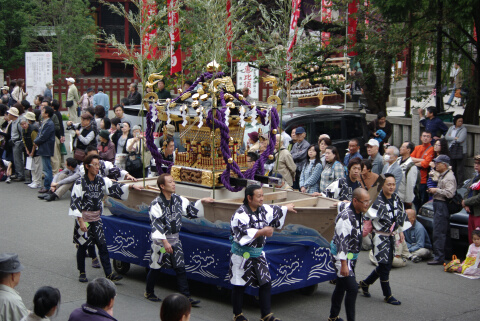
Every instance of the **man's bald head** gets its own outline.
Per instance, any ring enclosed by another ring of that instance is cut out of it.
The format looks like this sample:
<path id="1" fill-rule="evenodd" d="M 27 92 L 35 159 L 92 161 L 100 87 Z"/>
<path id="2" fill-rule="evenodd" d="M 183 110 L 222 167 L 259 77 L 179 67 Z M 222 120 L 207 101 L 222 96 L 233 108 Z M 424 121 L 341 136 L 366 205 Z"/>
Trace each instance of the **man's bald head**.
<path id="1" fill-rule="evenodd" d="M 416 220 L 416 214 L 415 210 L 411 209 L 408 209 L 404 212 L 406 212 L 408 220 L 409 220 L 412 225 L 414 225 L 414 224 Z"/>
<path id="2" fill-rule="evenodd" d="M 368 191 L 365 189 L 361 187 L 354 189 L 352 197 L 356 199 L 361 200 L 366 196 L 368 195 Z"/>

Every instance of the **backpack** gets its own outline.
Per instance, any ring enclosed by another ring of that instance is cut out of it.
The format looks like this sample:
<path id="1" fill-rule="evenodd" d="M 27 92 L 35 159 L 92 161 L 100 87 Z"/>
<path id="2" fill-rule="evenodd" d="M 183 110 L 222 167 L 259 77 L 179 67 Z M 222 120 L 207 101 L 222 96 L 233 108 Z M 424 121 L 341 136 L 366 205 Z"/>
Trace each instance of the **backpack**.
<path id="1" fill-rule="evenodd" d="M 420 191 L 421 175 L 420 170 L 417 169 L 417 176 L 415 185 L 414 190 L 414 194 L 416 200 L 420 199 Z M 405 178 L 407 181 L 408 174 L 410 170 L 415 164 L 412 162 L 411 162 L 407 165 L 405 173 Z"/>

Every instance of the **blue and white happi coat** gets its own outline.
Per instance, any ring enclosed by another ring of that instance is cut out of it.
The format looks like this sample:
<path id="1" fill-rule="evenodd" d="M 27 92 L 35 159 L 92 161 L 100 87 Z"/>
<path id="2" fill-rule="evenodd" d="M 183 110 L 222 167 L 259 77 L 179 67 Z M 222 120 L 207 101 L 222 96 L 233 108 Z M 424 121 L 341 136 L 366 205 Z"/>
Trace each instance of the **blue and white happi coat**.
<path id="1" fill-rule="evenodd" d="M 340 205 L 340 213 L 336 216 L 335 230 L 331 245 L 332 256 L 332 260 L 335 266 L 338 277 L 345 277 L 340 274 L 341 268 L 341 260 L 345 260 L 349 269 L 349 276 L 355 276 L 354 271 L 355 263 L 358 253 L 360 252 L 362 240 L 362 218 L 360 213 L 356 213 L 352 203 L 348 204 L 343 202 Z"/>
<path id="2" fill-rule="evenodd" d="M 111 162 L 103 160 L 99 160 L 100 166 L 99 171 L 99 175 L 103 177 L 107 177 L 113 180 L 124 180 L 126 175 L 128 174 L 128 172 L 118 167 Z M 82 176 L 85 175 L 85 170 L 83 165 L 81 166 L 80 167 L 80 172 Z"/>
<path id="3" fill-rule="evenodd" d="M 411 227 L 411 223 L 409 222 L 402 202 L 396 193 L 392 194 L 390 201 L 386 198 L 382 190 L 365 215 L 366 218 L 372 220 L 373 231 L 373 251 L 377 262 L 387 264 L 389 260 L 389 253 L 393 245 L 393 241 L 394 236 L 382 235 L 374 232 L 390 233 L 392 232 L 399 233 L 404 231 Z"/>
<path id="4" fill-rule="evenodd" d="M 263 248 L 266 243 L 266 237 L 254 237 L 257 231 L 267 226 L 277 228 L 281 228 L 284 223 L 287 211 L 287 207 L 264 205 L 260 207 L 254 212 L 246 205 L 241 205 L 231 218 L 231 234 L 234 242 L 236 242 L 241 246 L 245 246 L 255 248 Z M 260 286 L 271 281 L 268 264 L 265 255 L 263 251 L 259 257 L 244 259 L 242 256 L 232 253 L 230 262 L 229 277 L 231 284 L 239 286 L 250 286 L 248 285 Z"/>
<path id="5" fill-rule="evenodd" d="M 203 208 L 200 200 L 196 202 L 191 202 L 186 198 L 173 193 L 168 201 L 161 192 L 158 197 L 153 200 L 149 208 L 149 213 L 152 230 L 151 235 L 152 243 L 151 247 L 150 268 L 159 269 L 163 267 L 172 268 L 185 267 L 184 254 L 182 244 L 178 238 L 174 240 L 170 237 L 180 232 L 182 225 L 182 216 L 189 218 L 196 218 L 199 212 L 199 208 Z M 162 256 L 161 251 L 163 247 L 163 240 L 168 239 L 173 250 L 172 254 L 164 252 Z"/>
<path id="6" fill-rule="evenodd" d="M 361 187 L 361 183 L 358 181 L 353 183 L 348 176 L 346 176 L 335 181 L 328 186 L 325 191 L 326 197 L 336 199 L 342 201 L 352 201 L 353 192 L 356 188 Z"/>
<path id="7" fill-rule="evenodd" d="M 81 178 L 77 179 L 72 189 L 69 215 L 75 218 L 82 217 L 83 211 L 100 211 L 100 215 L 103 215 L 103 199 L 105 195 L 124 200 L 128 199 L 129 192 L 128 185 L 121 184 L 113 181 L 108 178 L 97 175 L 92 182 L 89 180 L 88 175 L 83 175 Z M 88 223 L 88 230 L 86 233 L 82 232 L 77 219 L 75 219 L 75 223 L 73 239 L 74 243 L 81 245 L 101 244 L 105 243 L 105 239 L 103 231 L 103 224 L 101 220 L 94 222 Z"/>

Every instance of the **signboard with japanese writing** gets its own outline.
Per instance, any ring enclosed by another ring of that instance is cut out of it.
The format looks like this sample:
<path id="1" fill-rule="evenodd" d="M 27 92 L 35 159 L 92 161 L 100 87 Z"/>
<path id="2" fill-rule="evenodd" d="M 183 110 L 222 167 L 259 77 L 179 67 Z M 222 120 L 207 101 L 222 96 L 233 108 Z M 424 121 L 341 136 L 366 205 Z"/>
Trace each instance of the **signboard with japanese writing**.
<path id="1" fill-rule="evenodd" d="M 53 82 L 53 73 L 52 52 L 25 52 L 25 92 L 29 94 L 26 98 L 32 105 L 36 95 L 43 95 L 46 88 L 46 82 Z"/>
<path id="2" fill-rule="evenodd" d="M 237 89 L 240 90 L 246 87 L 250 89 L 249 95 L 252 99 L 259 100 L 259 69 L 249 66 L 249 64 L 245 62 L 237 62 Z"/>
<path id="3" fill-rule="evenodd" d="M 157 47 L 153 45 L 153 40 L 156 36 L 157 30 L 154 25 L 149 25 L 144 31 L 142 42 L 142 49 L 144 57 L 149 60 L 155 59 L 157 56 Z M 142 13 L 142 22 L 146 23 L 150 16 L 151 17 L 157 15 L 157 4 L 153 1 L 147 0 L 143 0 Z"/>

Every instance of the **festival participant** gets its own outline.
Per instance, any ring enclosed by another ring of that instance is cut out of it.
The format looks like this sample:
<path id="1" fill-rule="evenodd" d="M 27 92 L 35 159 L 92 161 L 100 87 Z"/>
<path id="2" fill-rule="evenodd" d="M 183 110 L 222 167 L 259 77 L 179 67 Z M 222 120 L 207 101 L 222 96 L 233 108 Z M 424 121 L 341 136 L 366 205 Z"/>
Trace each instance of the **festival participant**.
<path id="1" fill-rule="evenodd" d="M 118 167 L 111 162 L 100 159 L 100 165 L 99 174 L 103 177 L 107 177 L 113 180 L 119 181 L 120 180 L 128 180 L 137 181 L 137 179 L 131 175 L 125 170 Z M 89 146 L 86 150 L 86 157 L 90 155 L 99 155 L 97 148 L 93 146 Z M 85 175 L 84 167 L 82 165 L 80 168 L 81 176 Z"/>
<path id="2" fill-rule="evenodd" d="M 261 321 L 280 321 L 271 314 L 271 277 L 269 271 L 269 267 L 263 249 L 265 245 L 267 237 L 271 237 L 275 228 L 282 228 L 288 210 L 295 213 L 294 204 L 290 204 L 281 207 L 277 206 L 263 205 L 264 194 L 260 185 L 250 185 L 245 190 L 245 197 L 243 203 L 240 207 L 233 215 L 231 221 L 231 232 L 233 239 L 232 247 L 231 249 L 232 253 L 230 263 L 229 278 L 234 287 L 232 291 L 232 300 L 234 317 L 233 321 L 243 321 L 247 320 L 242 312 L 244 291 L 246 286 L 259 286 L 259 296 L 261 315 Z"/>
<path id="3" fill-rule="evenodd" d="M 378 174 L 372 172 L 373 165 L 373 161 L 370 159 L 363 159 L 362 162 L 361 182 L 363 187 L 368 190 L 372 187 L 377 180 L 379 176 Z"/>
<path id="4" fill-rule="evenodd" d="M 11 253 L 1 253 L 0 256 L 0 320 L 5 321 L 17 321 L 28 314 L 28 311 L 23 302 L 18 292 L 13 289 L 20 283 L 21 272 L 25 268 L 20 262 L 17 254 Z"/>
<path id="5" fill-rule="evenodd" d="M 389 283 L 389 275 L 392 265 L 394 255 L 395 241 L 395 235 L 397 232 L 400 236 L 400 242 L 404 241 L 403 231 L 411 227 L 411 225 L 404 210 L 403 203 L 395 192 L 396 187 L 394 174 L 386 173 L 385 180 L 382 190 L 368 211 L 365 216 L 370 219 L 373 230 L 373 244 L 374 254 L 378 265 L 367 278 L 358 283 L 365 297 L 370 297 L 369 288 L 379 277 L 380 279 L 385 302 L 394 305 L 401 305 L 400 301 L 393 297 Z"/>
<path id="6" fill-rule="evenodd" d="M 347 318 L 348 321 L 355 321 L 355 306 L 358 290 L 358 286 L 355 276 L 355 267 L 361 247 L 362 229 L 362 219 L 361 215 L 367 211 L 371 202 L 368 192 L 364 189 L 360 187 L 353 190 L 350 204 L 341 211 L 336 218 L 335 231 L 331 245 L 332 261 L 335 267 L 337 275 L 335 290 L 332 295 L 329 321 L 340 321 L 339 315 L 341 308 L 341 304 L 346 292 L 345 303 Z M 360 158 L 353 158 L 349 164 L 354 160 Z"/>
<path id="7" fill-rule="evenodd" d="M 109 321 L 117 321 L 113 316 L 113 307 L 115 303 L 115 298 L 117 294 L 115 284 L 110 280 L 103 278 L 97 278 L 88 284 L 87 289 L 87 295 L 86 304 L 84 304 L 79 308 L 75 309 L 70 315 L 68 321 L 100 321 L 104 320 Z"/>
<path id="8" fill-rule="evenodd" d="M 74 243 L 78 244 L 77 255 L 77 267 L 80 273 L 79 278 L 79 282 L 88 282 L 85 271 L 85 260 L 87 247 L 95 243 L 99 250 L 100 258 L 106 277 L 113 281 L 120 281 L 122 277 L 113 272 L 110 261 L 103 229 L 103 224 L 101 218 L 103 211 L 103 198 L 105 194 L 115 198 L 126 200 L 128 196 L 129 189 L 142 190 L 141 185 L 126 185 L 113 182 L 108 178 L 99 175 L 100 163 L 100 159 L 98 155 L 89 155 L 84 160 L 85 175 L 77 180 L 74 185 L 71 196 L 71 203 L 69 211 L 69 215 L 76 218 L 73 238 Z"/>
<path id="9" fill-rule="evenodd" d="M 196 218 L 199 211 L 198 207 L 203 203 L 211 203 L 215 200 L 211 198 L 204 198 L 194 203 L 189 202 L 185 197 L 175 194 L 175 182 L 170 174 L 164 173 L 159 176 L 157 180 L 157 184 L 160 190 L 160 195 L 153 200 L 149 208 L 149 212 L 152 228 L 151 240 L 153 241 L 150 262 L 150 270 L 147 276 L 145 298 L 156 303 L 161 300 L 154 294 L 154 288 L 157 276 L 160 272 L 160 268 L 173 268 L 177 277 L 177 283 L 179 292 L 186 296 L 189 300 L 192 306 L 198 305 L 201 300 L 195 300 L 191 298 L 186 274 L 183 247 L 178 235 L 182 226 L 182 216 L 189 218 Z"/>
<path id="10" fill-rule="evenodd" d="M 327 187 L 325 192 L 327 197 L 337 199 L 341 201 L 352 201 L 353 191 L 357 189 L 362 187 L 360 182 L 360 178 L 362 166 L 362 161 L 359 157 L 355 157 L 350 160 L 348 164 L 348 176 L 339 179 L 332 183 Z"/>
<path id="11" fill-rule="evenodd" d="M 253 152 L 248 152 L 247 155 L 246 160 L 247 166 L 249 169 L 252 168 L 256 161 L 258 160 L 259 156 L 257 153 Z"/>
<path id="12" fill-rule="evenodd" d="M 161 150 L 161 154 L 163 159 L 170 162 L 174 162 L 175 161 L 175 157 L 174 142 L 173 138 L 167 138 L 166 142 L 166 146 Z M 169 167 L 165 164 L 161 164 L 162 172 L 160 173 L 163 173 L 167 171 Z M 157 167 L 157 171 L 158 173 L 158 169 Z"/>

